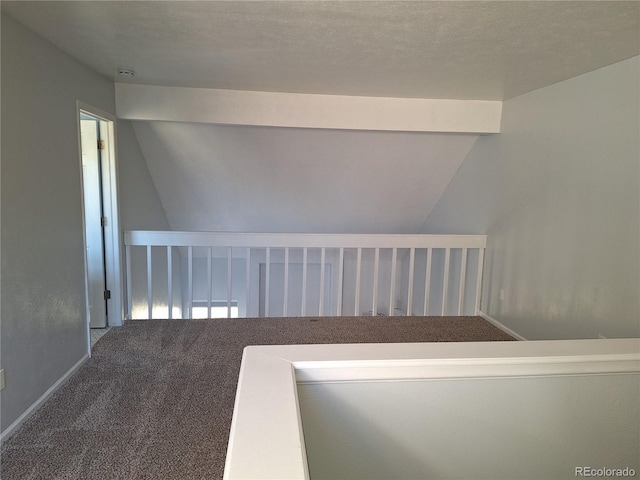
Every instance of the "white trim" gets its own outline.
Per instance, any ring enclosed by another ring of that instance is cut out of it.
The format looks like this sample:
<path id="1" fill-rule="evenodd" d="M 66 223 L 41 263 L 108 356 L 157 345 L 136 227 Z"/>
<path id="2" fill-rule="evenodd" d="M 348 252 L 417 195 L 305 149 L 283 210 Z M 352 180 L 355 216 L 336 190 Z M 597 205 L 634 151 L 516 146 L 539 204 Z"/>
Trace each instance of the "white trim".
<path id="1" fill-rule="evenodd" d="M 500 132 L 502 101 L 349 96 L 247 91 L 142 85 L 115 83 L 117 117 L 122 119 L 208 123 L 214 124 L 357 130 L 395 131 L 488 134 Z"/>
<path id="2" fill-rule="evenodd" d="M 103 187 L 110 201 L 104 205 L 107 222 L 105 229 L 105 246 L 107 284 L 111 293 L 111 298 L 108 302 L 108 326 L 121 326 L 124 317 L 121 239 L 120 232 L 120 219 L 118 188 L 117 147 L 117 138 L 116 117 L 110 113 L 81 101 L 77 99 L 78 149 L 80 161 L 80 168 L 82 168 L 82 155 L 80 139 L 80 112 L 83 111 L 107 123 L 108 128 L 106 133 L 108 145 L 107 154 L 103 159 L 108 174 L 103 177 Z M 87 336 L 88 340 L 87 351 L 90 357 L 91 353 L 88 308 L 87 303 Z M 86 256 L 85 258 L 85 282 L 86 280 Z M 83 233 L 84 231 L 84 216 L 83 218 Z M 85 284 L 85 293 L 88 288 Z"/>
<path id="3" fill-rule="evenodd" d="M 486 249 L 487 235 L 445 235 L 363 234 L 311 234 L 289 233 L 255 233 L 209 232 L 160 231 L 145 231 L 137 230 L 124 232 L 124 239 L 125 245 L 138 246 L 191 246 L 195 247 L 206 246 L 220 247 L 285 248 L 377 248 L 475 248 Z"/>
<path id="4" fill-rule="evenodd" d="M 79 157 L 80 179 L 80 198 L 82 214 L 81 217 L 82 226 L 83 248 L 84 285 L 85 315 L 85 329 L 86 351 L 88 356 L 91 356 L 90 314 L 88 271 L 87 246 L 85 212 L 84 177 L 82 154 L 82 140 L 81 113 L 80 102 L 77 101 L 76 115 L 77 127 L 77 149 Z"/>
<path id="5" fill-rule="evenodd" d="M 326 382 L 433 380 L 449 378 L 476 378 L 595 374 L 640 372 L 640 338 L 629 339 L 541 341 L 519 342 L 472 342 L 388 344 L 253 346 L 244 348 L 223 479 L 227 480 L 252 479 L 271 480 L 308 479 L 309 475 L 297 396 L 297 383 Z"/>
<path id="6" fill-rule="evenodd" d="M 122 325 L 124 309 L 123 304 L 122 245 L 122 240 L 120 226 L 120 218 L 118 184 L 118 169 L 117 154 L 118 150 L 116 120 L 114 116 L 109 125 L 109 134 L 112 148 L 109 152 L 109 173 L 110 205 L 105 206 L 108 220 L 106 225 L 105 246 L 107 254 L 107 280 L 111 294 L 108 322 L 108 326 L 118 326 Z"/>
<path id="7" fill-rule="evenodd" d="M 410 258 L 409 281 L 406 293 L 401 293 L 410 305 L 415 285 L 412 280 L 416 250 L 446 249 L 445 261 L 446 267 L 444 285 L 448 284 L 451 249 L 477 249 L 484 251 L 488 237 L 481 235 L 470 235 L 378 234 L 374 235 L 360 234 L 260 233 L 218 232 L 152 231 L 124 231 L 124 241 L 127 257 L 127 292 L 130 293 L 130 259 L 133 247 L 138 250 L 156 247 L 186 249 L 190 256 L 195 247 L 205 247 L 209 250 L 214 247 L 224 247 L 228 252 L 233 249 L 243 255 L 252 249 L 265 250 L 267 257 L 267 274 L 269 273 L 270 253 L 275 250 L 301 249 L 303 253 L 301 315 L 305 317 L 307 266 L 306 260 L 309 249 L 316 249 L 320 251 L 320 255 L 328 249 L 340 249 L 341 260 L 342 264 L 344 249 L 357 250 L 355 277 L 355 294 L 353 314 L 359 315 L 361 290 L 362 258 L 363 249 L 378 251 L 382 249 L 392 251 L 391 280 L 389 295 L 390 309 L 389 315 L 395 314 L 393 307 L 396 302 L 395 293 L 400 291 L 401 275 L 397 275 L 398 249 L 407 250 Z M 231 271 L 226 276 L 228 290 L 231 291 Z M 266 309 L 261 315 L 271 316 L 270 309 Z M 147 291 L 147 302 L 151 302 L 151 291 Z M 191 273 L 189 269 L 187 281 L 191 283 Z M 151 261 L 147 254 L 147 264 L 150 269 Z M 446 288 L 443 288 L 445 301 L 447 296 Z M 226 257 L 229 263 L 231 258 L 228 253 Z M 373 310 L 377 309 L 380 305 L 373 305 Z M 340 306 L 344 307 L 343 302 L 339 300 Z M 413 312 L 408 308 L 409 315 Z M 376 296 L 377 289 L 372 296 Z"/>
<path id="8" fill-rule="evenodd" d="M 27 419 L 33 415 L 42 404 L 48 400 L 50 396 L 58 390 L 89 358 L 89 354 L 85 354 L 82 358 L 61 377 L 40 397 L 21 415 L 8 427 L 0 434 L 0 445 L 11 436 Z"/>
<path id="9" fill-rule="evenodd" d="M 509 328 L 504 325 L 500 322 L 494 318 L 488 315 L 480 310 L 478 310 L 477 315 L 486 320 L 504 332 L 521 341 L 527 341 L 527 339 L 521 335 Z"/>

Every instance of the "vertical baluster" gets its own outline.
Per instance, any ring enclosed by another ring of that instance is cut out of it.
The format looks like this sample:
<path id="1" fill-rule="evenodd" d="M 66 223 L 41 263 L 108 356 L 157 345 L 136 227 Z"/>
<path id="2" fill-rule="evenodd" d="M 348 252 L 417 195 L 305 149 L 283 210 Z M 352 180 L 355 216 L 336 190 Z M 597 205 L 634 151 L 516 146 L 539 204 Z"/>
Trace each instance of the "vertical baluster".
<path id="1" fill-rule="evenodd" d="M 172 320 L 173 298 L 173 283 L 172 260 L 172 247 L 167 245 L 167 278 L 168 282 L 167 287 L 168 288 L 167 292 L 168 318 Z"/>
<path id="2" fill-rule="evenodd" d="M 132 284 L 131 261 L 131 252 L 132 250 L 130 245 L 125 246 L 126 264 L 126 278 L 127 300 L 127 318 L 132 320 Z"/>
<path id="3" fill-rule="evenodd" d="M 427 259 L 425 279 L 425 285 L 424 308 L 423 310 L 426 317 L 429 313 L 430 293 L 431 285 L 431 281 L 432 249 L 428 247 L 427 252 Z"/>
<path id="4" fill-rule="evenodd" d="M 301 316 L 305 316 L 306 312 L 306 294 L 307 288 L 306 290 L 307 280 L 307 247 L 303 247 L 303 270 L 302 287 Z"/>
<path id="5" fill-rule="evenodd" d="M 407 316 L 413 315 L 413 307 L 412 303 L 413 299 L 414 272 L 415 266 L 415 248 L 411 248 L 410 251 L 409 267 L 408 286 L 407 309 Z"/>
<path id="6" fill-rule="evenodd" d="M 378 293 L 378 287 L 379 265 L 379 248 L 377 247 L 375 248 L 374 269 L 373 287 L 372 304 L 372 315 L 375 316 L 377 315 Z"/>
<path id="7" fill-rule="evenodd" d="M 463 248 L 462 251 L 461 269 L 460 276 L 459 294 L 458 311 L 458 316 L 462 316 L 464 307 L 465 283 L 466 273 L 467 251 L 467 248 Z"/>
<path id="8" fill-rule="evenodd" d="M 147 245 L 147 292 L 148 314 L 148 319 L 153 319 L 153 287 L 152 264 L 152 247 L 149 245 Z"/>
<path id="9" fill-rule="evenodd" d="M 232 247 L 228 247 L 228 251 L 227 254 L 228 258 L 227 267 L 227 318 L 231 318 L 231 310 L 232 288 L 232 258 L 233 252 Z"/>
<path id="10" fill-rule="evenodd" d="M 477 316 L 480 310 L 481 296 L 482 285 L 483 267 L 485 249 L 478 249 L 478 266 L 476 287 L 475 312 Z"/>
<path id="11" fill-rule="evenodd" d="M 288 296 L 289 274 L 289 247 L 285 247 L 284 271 L 284 289 L 283 312 L 283 316 L 286 317 L 288 312 Z"/>
<path id="12" fill-rule="evenodd" d="M 212 317 L 211 307 L 212 301 L 212 283 L 213 279 L 212 258 L 212 247 L 208 247 L 207 252 L 207 319 Z"/>
<path id="13" fill-rule="evenodd" d="M 322 316 L 324 311 L 324 294 L 325 272 L 325 254 L 326 256 L 325 247 L 321 248 L 321 252 L 320 279 L 320 296 L 319 311 L 319 315 Z"/>
<path id="14" fill-rule="evenodd" d="M 338 283 L 338 292 L 337 307 L 336 311 L 338 316 L 342 316 L 343 296 L 343 286 L 344 264 L 344 248 L 340 246 L 339 253 L 339 260 Z"/>
<path id="15" fill-rule="evenodd" d="M 395 316 L 395 294 L 397 263 L 397 248 L 394 247 L 392 251 L 391 274 L 390 290 L 389 311 L 390 316 Z"/>
<path id="16" fill-rule="evenodd" d="M 193 317 L 192 313 L 193 305 L 193 247 L 189 245 L 188 250 L 188 288 L 187 292 L 188 298 L 187 296 L 188 304 L 188 319 L 192 319 Z"/>
<path id="17" fill-rule="evenodd" d="M 251 254 L 251 247 L 247 247 L 246 252 L 246 273 L 245 296 L 245 317 L 248 318 L 251 316 L 250 309 L 250 289 L 251 283 L 250 279 L 251 275 L 251 264 L 250 260 Z"/>
<path id="18" fill-rule="evenodd" d="M 448 299 L 449 275 L 450 267 L 450 248 L 446 248 L 445 253 L 444 277 L 443 280 L 443 296 L 442 303 L 441 316 L 444 316 L 446 312 L 446 308 Z"/>
<path id="19" fill-rule="evenodd" d="M 362 248 L 358 246 L 357 252 L 356 275 L 356 282 L 355 299 L 354 316 L 358 316 L 359 307 L 360 301 L 360 287 L 362 255 Z"/>
<path id="20" fill-rule="evenodd" d="M 265 317 L 269 317 L 270 313 L 270 253 L 271 255 L 270 247 L 266 247 L 266 254 L 265 277 Z"/>

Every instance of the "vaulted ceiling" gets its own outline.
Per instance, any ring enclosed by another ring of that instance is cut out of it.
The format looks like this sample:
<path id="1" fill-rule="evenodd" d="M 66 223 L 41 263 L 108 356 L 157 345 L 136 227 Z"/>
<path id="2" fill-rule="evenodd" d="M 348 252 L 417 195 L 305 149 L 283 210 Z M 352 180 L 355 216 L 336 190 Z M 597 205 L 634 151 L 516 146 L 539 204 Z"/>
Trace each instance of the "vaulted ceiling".
<path id="1" fill-rule="evenodd" d="M 200 88 L 356 96 L 478 100 L 504 100 L 640 54 L 639 2 L 590 1 L 416 1 L 330 2 L 322 1 L 260 2 L 238 1 L 86 1 L 58 2 L 2 1 L 2 10 L 96 71 L 119 82 Z M 474 143 L 478 135 L 344 130 L 293 129 L 182 122 L 134 121 L 136 135 L 171 226 L 175 229 L 255 231 L 417 232 Z M 116 77 L 118 68 L 133 68 L 137 76 L 128 80 Z"/>
<path id="2" fill-rule="evenodd" d="M 473 135 L 459 135 L 452 141 L 451 135 L 435 134 L 348 131 L 260 127 L 238 127 L 168 122 L 134 122 L 136 134 L 149 165 L 152 177 L 162 199 L 169 222 L 176 230 L 285 231 L 328 233 L 391 233 L 416 231 L 426 219 L 425 213 L 432 209 L 477 137 Z"/>

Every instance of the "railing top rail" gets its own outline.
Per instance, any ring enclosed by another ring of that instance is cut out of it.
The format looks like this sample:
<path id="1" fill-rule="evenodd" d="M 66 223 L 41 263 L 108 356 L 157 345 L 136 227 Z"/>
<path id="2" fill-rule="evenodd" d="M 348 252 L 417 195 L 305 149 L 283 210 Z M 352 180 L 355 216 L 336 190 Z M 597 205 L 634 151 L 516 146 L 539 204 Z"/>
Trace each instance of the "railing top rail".
<path id="1" fill-rule="evenodd" d="M 382 248 L 485 248 L 487 236 L 483 235 L 435 235 L 413 234 L 321 234 L 299 233 L 246 233 L 224 232 L 138 231 L 125 231 L 124 238 L 125 245 L 134 246 L 218 247 L 287 248 Z"/>

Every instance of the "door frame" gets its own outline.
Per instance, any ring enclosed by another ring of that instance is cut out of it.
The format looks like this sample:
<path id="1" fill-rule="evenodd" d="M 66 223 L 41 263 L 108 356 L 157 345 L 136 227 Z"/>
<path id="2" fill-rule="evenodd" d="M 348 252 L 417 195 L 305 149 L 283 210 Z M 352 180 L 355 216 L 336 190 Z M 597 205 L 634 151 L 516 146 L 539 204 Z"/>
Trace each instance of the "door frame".
<path id="1" fill-rule="evenodd" d="M 122 325 L 123 317 L 122 243 L 120 233 L 120 223 L 118 189 L 116 117 L 112 114 L 78 100 L 77 107 L 78 154 L 81 179 L 81 190 L 83 237 L 85 272 L 85 311 L 88 355 L 91 355 L 89 312 L 88 268 L 86 250 L 86 229 L 84 217 L 84 182 L 82 175 L 81 123 L 80 118 L 83 112 L 97 118 L 101 123 L 101 137 L 105 142 L 105 148 L 102 152 L 103 205 L 106 222 L 104 229 L 104 247 L 107 285 L 111 293 L 111 298 L 107 300 L 108 310 L 107 327 Z"/>

